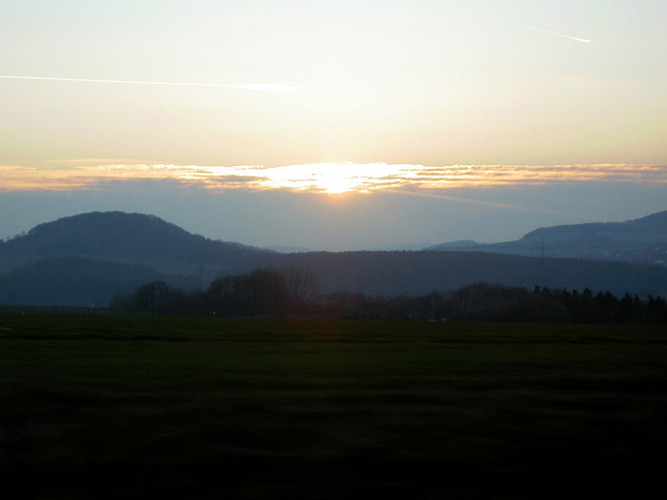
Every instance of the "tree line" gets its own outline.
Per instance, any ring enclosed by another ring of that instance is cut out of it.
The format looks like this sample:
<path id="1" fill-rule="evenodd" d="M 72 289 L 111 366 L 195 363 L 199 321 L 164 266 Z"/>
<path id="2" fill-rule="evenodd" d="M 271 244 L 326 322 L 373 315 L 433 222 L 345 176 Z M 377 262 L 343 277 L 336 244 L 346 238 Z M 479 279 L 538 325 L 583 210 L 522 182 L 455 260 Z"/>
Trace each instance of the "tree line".
<path id="1" fill-rule="evenodd" d="M 111 309 L 118 312 L 160 315 L 242 317 L 315 316 L 368 319 L 452 320 L 628 324 L 667 324 L 667 303 L 663 298 L 650 296 L 645 300 L 626 294 L 620 299 L 608 291 L 595 293 L 587 288 L 582 291 L 550 288 L 536 286 L 532 291 L 524 288 L 480 283 L 467 286 L 452 293 L 434 292 L 420 296 L 399 295 L 391 297 L 373 296 L 358 292 L 341 291 L 324 295 L 318 293 L 318 283 L 313 273 L 306 269 L 288 267 L 280 269 L 258 269 L 246 274 L 232 275 L 216 279 L 204 290 L 187 291 L 168 285 L 163 281 L 156 281 L 139 286 L 132 294 L 114 296 L 110 304 Z"/>
<path id="2" fill-rule="evenodd" d="M 537 286 L 531 291 L 518 287 L 494 286 L 482 283 L 466 287 L 456 292 L 445 303 L 444 307 L 452 317 L 469 320 L 556 322 L 587 324 L 667 324 L 667 302 L 659 296 L 655 297 L 649 295 L 645 301 L 626 292 L 620 299 L 609 291 L 595 293 L 587 287 L 582 291 L 562 289 L 553 289 Z"/>
<path id="3" fill-rule="evenodd" d="M 116 294 L 110 301 L 110 308 L 118 311 L 147 313 L 155 315 L 228 316 L 279 316 L 289 314 L 303 314 L 311 302 L 315 300 L 318 290 L 317 280 L 311 271 L 296 268 L 287 267 L 280 269 L 257 269 L 249 273 L 218 278 L 211 283 L 206 290 L 187 291 L 169 285 L 163 281 L 156 281 L 139 286 L 131 295 Z"/>

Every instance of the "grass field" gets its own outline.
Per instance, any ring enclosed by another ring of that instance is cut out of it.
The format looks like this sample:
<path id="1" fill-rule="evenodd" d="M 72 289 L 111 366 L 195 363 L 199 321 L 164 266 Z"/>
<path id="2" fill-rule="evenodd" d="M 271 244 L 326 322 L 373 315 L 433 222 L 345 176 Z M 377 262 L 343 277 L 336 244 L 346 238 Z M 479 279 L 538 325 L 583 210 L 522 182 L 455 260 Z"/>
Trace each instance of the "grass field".
<path id="1" fill-rule="evenodd" d="M 663 485 L 663 458 L 667 443 L 667 333 L 663 327 L 304 320 L 163 318 L 66 315 L 0 315 L 0 478 L 6 492 L 10 484 L 21 486 L 25 498 L 66 499 L 103 498 L 263 498 L 268 499 L 359 498 L 374 494 L 408 495 L 412 498 L 561 498 L 624 492 L 641 498 L 654 485 Z"/>

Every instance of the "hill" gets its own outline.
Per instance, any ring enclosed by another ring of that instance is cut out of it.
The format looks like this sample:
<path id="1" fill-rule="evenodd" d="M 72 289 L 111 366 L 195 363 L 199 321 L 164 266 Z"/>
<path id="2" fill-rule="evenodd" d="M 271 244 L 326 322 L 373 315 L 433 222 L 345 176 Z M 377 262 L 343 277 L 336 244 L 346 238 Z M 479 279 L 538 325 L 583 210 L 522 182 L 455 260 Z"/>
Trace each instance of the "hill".
<path id="1" fill-rule="evenodd" d="M 426 294 L 434 290 L 451 291 L 478 282 L 533 288 L 537 285 L 552 288 L 608 290 L 617 295 L 627 292 L 641 295 L 667 295 L 667 267 L 643 262 L 604 262 L 570 258 L 558 259 L 496 254 L 478 251 L 399 251 L 311 252 L 288 254 L 265 251 L 239 244 L 211 240 L 188 232 L 155 216 L 117 212 L 96 212 L 66 218 L 36 226 L 25 235 L 0 244 L 0 304 L 49 305 L 106 305 L 114 294 L 130 292 L 139 284 L 159 280 L 187 289 L 206 287 L 217 277 L 243 273 L 261 267 L 310 269 L 319 282 L 320 293 L 329 293 L 344 290 L 382 296 Z M 662 217 L 639 219 L 637 227 L 661 225 Z M 539 231 L 527 240 L 545 237 Z"/>
<path id="2" fill-rule="evenodd" d="M 491 244 L 482 244 L 471 242 L 467 245 L 446 243 L 429 247 L 428 250 L 441 251 L 478 251 L 517 255 L 569 257 L 614 261 L 637 261 L 654 262 L 667 260 L 667 210 L 638 219 L 621 222 L 604 222 L 554 226 L 537 229 L 528 233 L 518 240 Z"/>
<path id="3" fill-rule="evenodd" d="M 147 281 L 162 280 L 174 285 L 190 288 L 203 285 L 218 275 L 247 271 L 258 266 L 257 260 L 268 252 L 238 243 L 215 241 L 196 235 L 152 215 L 118 212 L 93 212 L 63 218 L 36 226 L 25 234 L 0 244 L 0 303 L 32 305 L 106 305 L 114 294 L 127 292 Z"/>
<path id="4" fill-rule="evenodd" d="M 94 212 L 63 218 L 36 226 L 23 236 L 15 238 L 0 245 L 0 257 L 55 256 L 67 255 L 108 256 L 136 259 L 154 259 L 173 260 L 192 263 L 220 263 L 241 262 L 245 256 L 263 253 L 260 249 L 236 243 L 216 241 L 192 234 L 181 228 L 152 215 L 118 212 Z"/>
<path id="5" fill-rule="evenodd" d="M 320 290 L 326 293 L 341 290 L 360 291 L 370 295 L 388 296 L 405 294 L 410 295 L 430 293 L 435 290 L 452 291 L 471 284 L 481 282 L 531 288 L 536 285 L 554 288 L 608 290 L 617 295 L 627 293 L 643 295 L 667 295 L 667 267 L 660 265 L 642 262 L 609 262 L 579 259 L 562 259 L 531 257 L 477 252 L 425 252 L 396 251 L 392 252 L 348 252 L 334 253 L 324 252 L 282 256 L 280 260 L 273 260 L 272 264 L 306 268 L 313 271 L 320 282 Z"/>

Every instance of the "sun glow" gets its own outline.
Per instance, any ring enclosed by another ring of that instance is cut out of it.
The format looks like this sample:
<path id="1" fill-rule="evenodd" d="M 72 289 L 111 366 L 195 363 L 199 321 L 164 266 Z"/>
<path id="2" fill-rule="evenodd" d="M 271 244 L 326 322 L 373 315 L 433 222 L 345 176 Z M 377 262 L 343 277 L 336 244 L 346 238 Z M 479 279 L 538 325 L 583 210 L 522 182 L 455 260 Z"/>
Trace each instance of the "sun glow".
<path id="1" fill-rule="evenodd" d="M 262 190 L 286 190 L 327 194 L 360 193 L 407 188 L 432 191 L 453 188 L 465 188 L 579 182 L 622 182 L 667 184 L 667 165 L 637 165 L 615 164 L 537 166 L 523 165 L 461 165 L 427 166 L 417 164 L 355 163 L 315 163 L 269 167 L 258 165 L 216 166 L 130 163 L 106 163 L 102 160 L 91 160 L 89 166 L 80 162 L 48 168 L 0 165 L 0 191 L 29 191 L 33 190 L 66 191 L 77 189 L 100 189 L 105 182 L 120 182 L 150 180 L 169 181 L 221 191 L 233 189 Z"/>
<path id="2" fill-rule="evenodd" d="M 381 163 L 362 164 L 352 163 L 317 163 L 311 164 L 292 165 L 263 170 L 267 174 L 267 179 L 263 183 L 266 187 L 275 188 L 289 188 L 302 191 L 316 191 L 331 194 L 338 194 L 346 192 L 367 192 L 377 188 L 382 184 L 383 180 L 391 178 L 401 173 L 400 166 Z"/>

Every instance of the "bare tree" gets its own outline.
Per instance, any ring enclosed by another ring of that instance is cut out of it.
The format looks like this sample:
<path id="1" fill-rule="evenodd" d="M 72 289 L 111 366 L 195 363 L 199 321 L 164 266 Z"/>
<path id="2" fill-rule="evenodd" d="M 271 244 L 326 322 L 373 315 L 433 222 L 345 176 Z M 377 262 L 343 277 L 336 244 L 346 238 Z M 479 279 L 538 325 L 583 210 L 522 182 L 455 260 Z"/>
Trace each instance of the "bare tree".
<path id="1" fill-rule="evenodd" d="M 281 269 L 286 281 L 288 296 L 291 304 L 298 304 L 309 301 L 315 298 L 319 290 L 319 284 L 314 272 L 310 269 L 291 267 L 285 267 Z"/>

